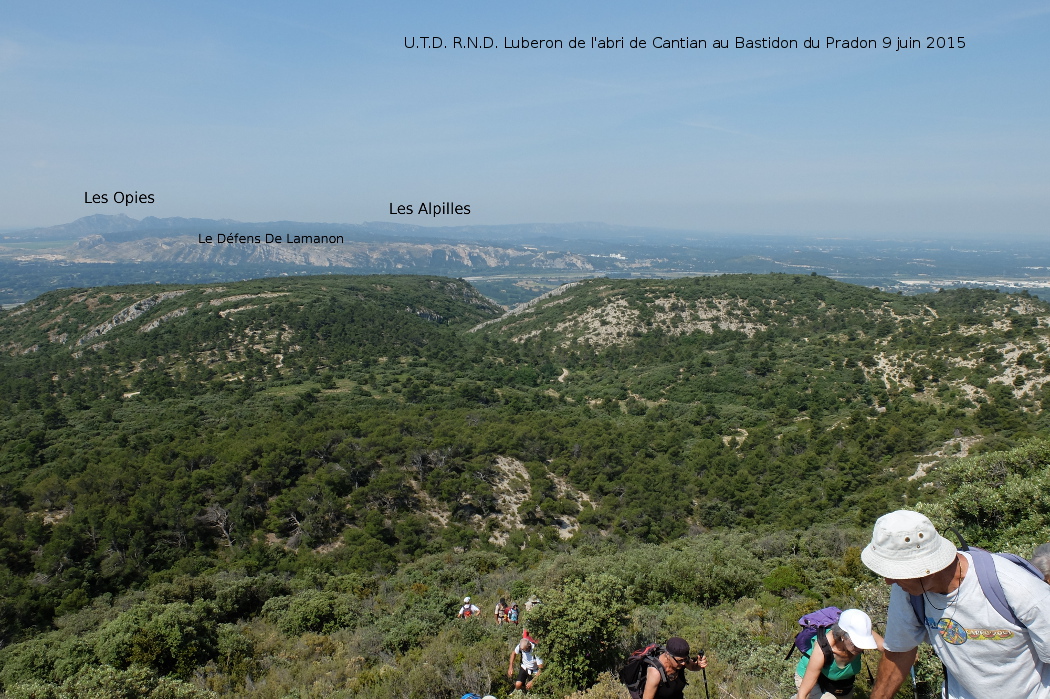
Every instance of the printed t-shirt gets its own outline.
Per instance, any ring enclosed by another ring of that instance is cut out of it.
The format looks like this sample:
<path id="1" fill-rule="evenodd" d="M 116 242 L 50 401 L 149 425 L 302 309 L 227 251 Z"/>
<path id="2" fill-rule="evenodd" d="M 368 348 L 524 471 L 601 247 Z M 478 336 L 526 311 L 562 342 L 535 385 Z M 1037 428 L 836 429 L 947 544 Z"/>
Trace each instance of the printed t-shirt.
<path id="1" fill-rule="evenodd" d="M 963 553 L 970 566 L 958 589 L 947 595 L 929 592 L 924 595 L 925 627 L 919 625 L 907 593 L 896 584 L 892 585 L 885 638 L 885 650 L 899 652 L 910 651 L 923 641 L 929 642 L 948 671 L 948 699 L 985 699 L 1004 696 L 1034 699 L 1050 699 L 1050 586 L 1008 561 L 993 556 L 998 577 L 1010 607 L 1027 628 L 1017 626 L 999 615 L 985 597 L 969 554 Z"/>

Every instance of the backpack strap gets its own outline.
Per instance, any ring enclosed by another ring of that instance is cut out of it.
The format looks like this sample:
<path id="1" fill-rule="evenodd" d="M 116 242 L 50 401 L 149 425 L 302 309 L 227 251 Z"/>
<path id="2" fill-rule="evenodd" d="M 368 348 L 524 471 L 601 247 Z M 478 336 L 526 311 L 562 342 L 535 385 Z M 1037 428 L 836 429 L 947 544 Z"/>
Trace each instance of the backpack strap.
<path id="1" fill-rule="evenodd" d="M 1028 560 L 1016 554 L 1010 553 L 1001 553 L 1003 552 L 995 554 L 1021 567 L 1036 578 L 1043 579 L 1044 577 L 1044 573 Z"/>
<path id="2" fill-rule="evenodd" d="M 821 626 L 816 628 L 816 631 L 812 637 L 822 650 L 825 650 L 826 640 L 826 633 L 831 626 Z M 805 657 L 810 659 L 811 652 L 800 650 L 800 654 Z M 823 646 L 821 644 L 823 639 Z"/>
<path id="3" fill-rule="evenodd" d="M 644 658 L 644 664 L 649 667 L 653 667 L 659 671 L 661 684 L 667 683 L 668 679 L 665 669 L 659 659 L 661 654 L 665 652 L 662 646 L 656 645 Z"/>
<path id="4" fill-rule="evenodd" d="M 1009 605 L 995 569 L 993 554 L 972 545 L 969 549 L 983 594 L 995 610 L 1006 620 L 1025 629 L 1025 624 L 1018 618 Z M 1018 561 L 1019 557 L 1012 554 L 997 554 L 1020 565 Z"/>
<path id="5" fill-rule="evenodd" d="M 1026 560 L 1017 555 L 1008 553 L 994 554 L 975 546 L 969 546 L 966 550 L 970 555 L 983 594 L 996 612 L 1005 620 L 1023 628 L 1027 627 L 1015 614 L 1009 604 L 995 568 L 994 556 L 999 556 L 1021 567 L 1034 576 L 1041 577 L 1040 573 Z M 925 627 L 925 613 L 922 595 L 910 595 L 910 602 L 915 615 L 921 626 Z"/>
<path id="6" fill-rule="evenodd" d="M 824 655 L 823 671 L 826 672 L 834 661 L 834 657 L 833 652 L 826 638 L 828 627 L 819 628 L 815 637 L 817 643 Z"/>

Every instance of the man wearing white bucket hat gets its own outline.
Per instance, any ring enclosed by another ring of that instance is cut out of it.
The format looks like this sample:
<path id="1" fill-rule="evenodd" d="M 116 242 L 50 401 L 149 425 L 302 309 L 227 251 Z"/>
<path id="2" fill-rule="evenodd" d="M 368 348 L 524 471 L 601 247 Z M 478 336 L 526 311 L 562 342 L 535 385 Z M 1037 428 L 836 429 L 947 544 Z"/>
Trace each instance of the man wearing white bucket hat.
<path id="1" fill-rule="evenodd" d="M 928 518 L 917 512 L 898 510 L 876 520 L 871 543 L 862 552 L 863 563 L 892 586 L 884 643 L 885 650 L 870 699 L 891 699 L 903 682 L 915 660 L 919 642 L 928 641 L 947 670 L 945 696 L 949 699 L 1029 698 L 1050 699 L 1050 586 L 1001 556 L 989 556 L 1008 607 L 1001 612 L 989 601 L 974 566 L 972 553 L 958 551 L 950 541 L 939 535 Z M 1008 620 L 1003 613 L 1016 617 Z M 918 617 L 922 609 L 923 623 Z"/>

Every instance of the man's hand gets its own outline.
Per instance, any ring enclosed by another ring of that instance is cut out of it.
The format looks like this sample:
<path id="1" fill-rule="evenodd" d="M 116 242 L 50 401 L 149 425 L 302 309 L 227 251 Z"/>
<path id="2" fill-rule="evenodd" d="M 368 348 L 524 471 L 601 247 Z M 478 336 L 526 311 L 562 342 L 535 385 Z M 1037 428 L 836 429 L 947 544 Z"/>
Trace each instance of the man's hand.
<path id="1" fill-rule="evenodd" d="M 909 651 L 899 652 L 885 651 L 880 661 L 874 686 L 871 695 L 871 699 L 892 699 L 904 681 L 917 656 L 917 648 Z"/>
<path id="2" fill-rule="evenodd" d="M 696 658 L 691 660 L 686 663 L 686 668 L 693 671 L 697 671 L 707 667 L 707 659 L 705 655 L 698 654 Z"/>

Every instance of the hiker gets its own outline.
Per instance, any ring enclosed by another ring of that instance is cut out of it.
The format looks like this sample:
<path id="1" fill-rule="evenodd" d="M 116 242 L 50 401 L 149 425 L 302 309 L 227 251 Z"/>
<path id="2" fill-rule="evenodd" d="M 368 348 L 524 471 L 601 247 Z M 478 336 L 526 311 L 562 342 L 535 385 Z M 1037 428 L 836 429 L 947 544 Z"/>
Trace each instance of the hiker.
<path id="1" fill-rule="evenodd" d="M 525 603 L 525 607 L 526 611 L 530 611 L 535 607 L 541 604 L 540 599 L 533 594 Z"/>
<path id="2" fill-rule="evenodd" d="M 481 609 L 471 603 L 471 599 L 469 596 L 464 598 L 463 604 L 457 613 L 457 618 L 468 618 L 480 614 Z"/>
<path id="3" fill-rule="evenodd" d="M 862 666 L 861 651 L 868 649 L 882 649 L 882 637 L 872 631 L 871 619 L 866 613 L 858 609 L 849 609 L 842 612 L 838 620 L 826 630 L 822 627 L 811 639 L 808 654 L 803 654 L 796 667 L 795 684 L 798 689 L 797 699 L 834 699 L 838 697 L 853 698 L 853 683 Z"/>
<path id="4" fill-rule="evenodd" d="M 506 619 L 509 608 L 504 598 L 500 598 L 495 607 L 495 618 L 497 626 L 501 625 Z"/>
<path id="5" fill-rule="evenodd" d="M 1033 552 L 1031 563 L 1043 573 L 1045 582 L 1050 583 L 1050 543 L 1037 546 Z"/>
<path id="6" fill-rule="evenodd" d="M 519 622 L 520 613 L 518 604 L 514 602 L 507 612 L 507 622 L 517 625 Z"/>
<path id="7" fill-rule="evenodd" d="M 531 690 L 536 677 L 540 674 L 545 664 L 535 653 L 535 643 L 527 634 L 514 647 L 511 653 L 507 673 L 508 678 L 514 679 L 514 690 Z M 520 667 L 515 678 L 514 666 L 515 659 L 521 655 Z"/>
<path id="8" fill-rule="evenodd" d="M 880 517 L 875 524 L 871 543 L 861 552 L 864 564 L 892 585 L 882 657 L 870 699 L 892 699 L 916 660 L 918 643 L 928 640 L 945 668 L 945 698 L 1026 697 L 1030 699 L 1050 699 L 1050 607 L 1050 588 L 1015 560 L 974 548 L 958 551 L 950 541 L 940 536 L 928 518 L 917 512 L 899 510 Z"/>
<path id="9" fill-rule="evenodd" d="M 684 670 L 700 671 L 707 667 L 707 660 L 702 651 L 694 658 L 690 656 L 689 643 L 680 637 L 671 637 L 662 647 L 657 645 L 648 647 L 642 656 L 642 650 L 632 654 L 632 658 L 640 658 L 645 670 L 644 680 L 640 677 L 631 680 L 627 687 L 633 699 L 682 699 L 684 690 L 687 683 Z M 621 673 L 621 680 L 626 681 L 623 672 L 631 672 L 626 668 Z"/>

